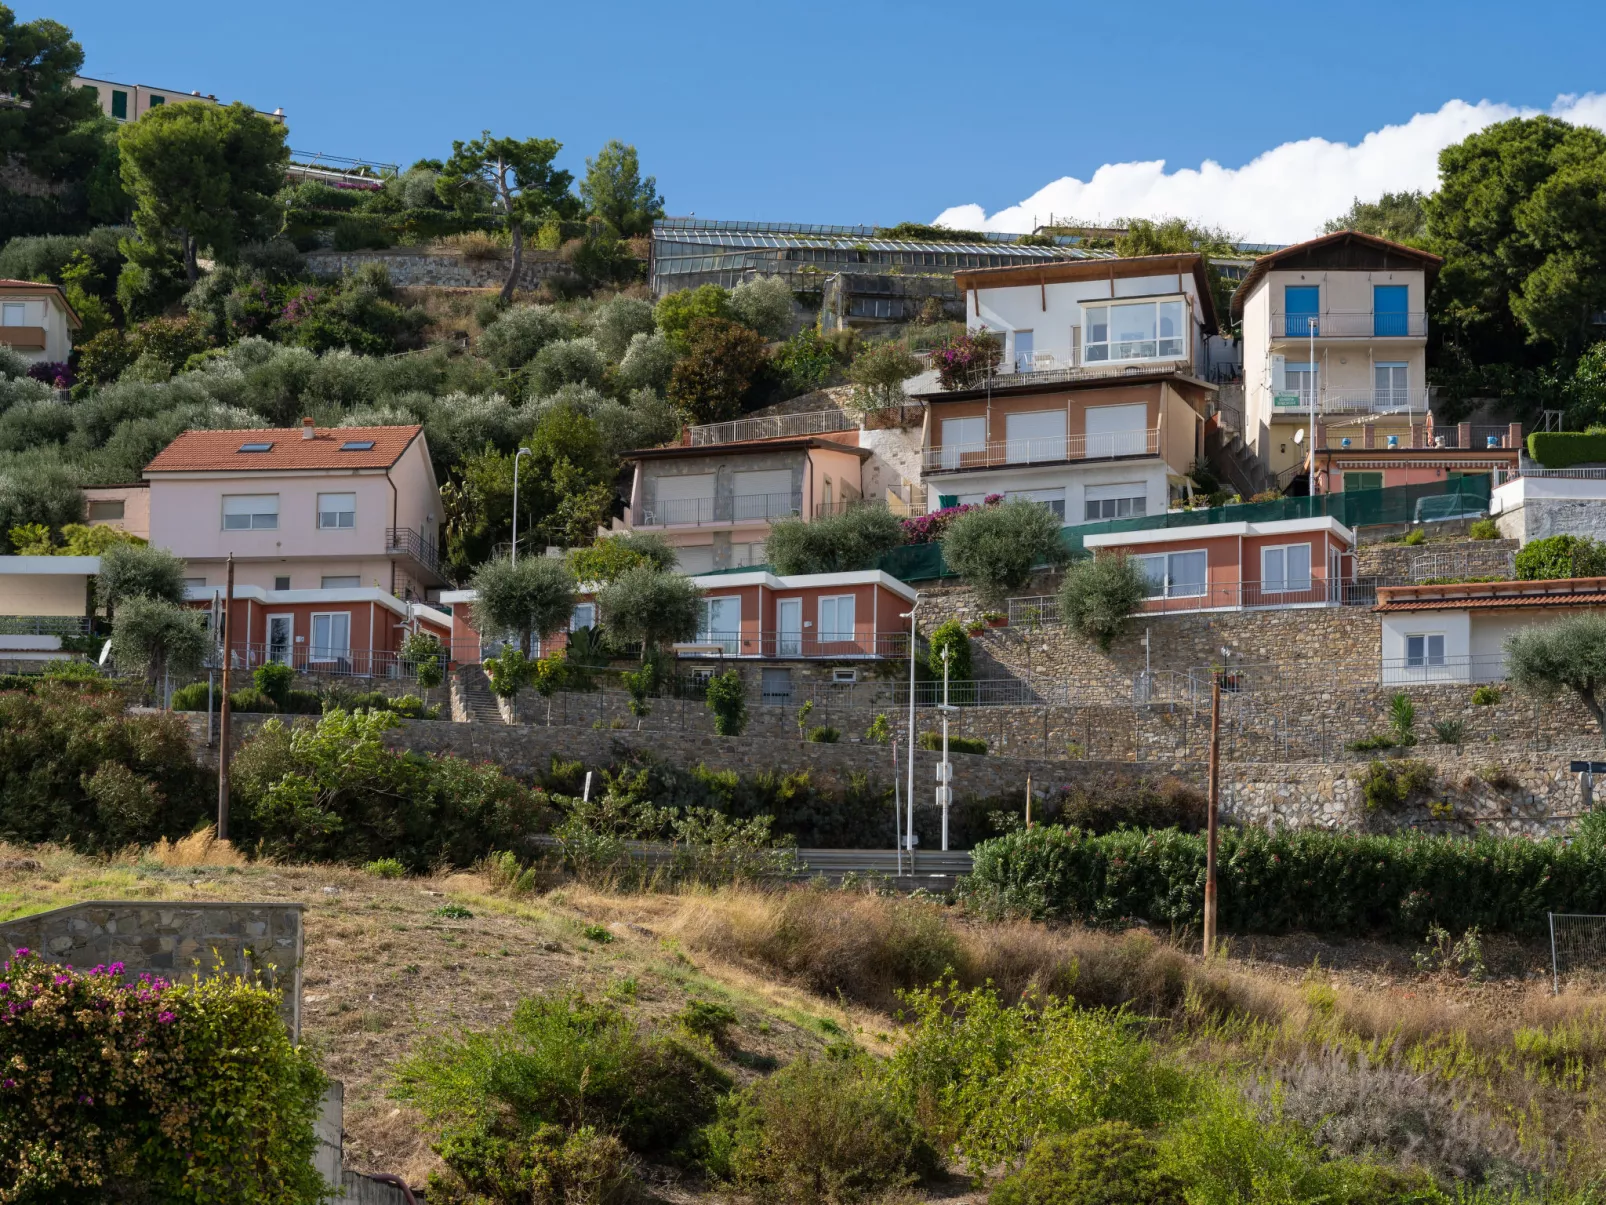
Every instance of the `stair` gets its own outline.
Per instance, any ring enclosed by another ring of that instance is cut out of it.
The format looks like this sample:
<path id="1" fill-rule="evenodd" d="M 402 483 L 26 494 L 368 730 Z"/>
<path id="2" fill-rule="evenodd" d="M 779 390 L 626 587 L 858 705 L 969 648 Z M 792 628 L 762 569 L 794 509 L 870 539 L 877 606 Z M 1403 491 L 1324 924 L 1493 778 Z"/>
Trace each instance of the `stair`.
<path id="1" fill-rule="evenodd" d="M 479 664 L 459 665 L 453 673 L 451 689 L 452 717 L 454 721 L 501 724 L 505 722 L 495 696 L 491 693 L 483 668 Z"/>
<path id="2" fill-rule="evenodd" d="M 1206 457 L 1232 488 L 1245 500 L 1272 487 L 1272 478 L 1260 460 L 1244 441 L 1239 432 L 1219 430 L 1208 432 L 1206 440 Z"/>

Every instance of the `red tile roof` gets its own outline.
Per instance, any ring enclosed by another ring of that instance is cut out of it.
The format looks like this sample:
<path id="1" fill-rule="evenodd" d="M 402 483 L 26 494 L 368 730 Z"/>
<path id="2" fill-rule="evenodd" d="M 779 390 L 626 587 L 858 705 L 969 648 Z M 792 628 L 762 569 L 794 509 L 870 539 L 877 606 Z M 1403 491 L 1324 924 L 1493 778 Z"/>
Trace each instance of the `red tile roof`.
<path id="1" fill-rule="evenodd" d="M 1432 611 L 1521 607 L 1606 607 L 1606 578 L 1595 578 L 1431 584 L 1378 588 L 1376 610 L 1381 612 Z"/>
<path id="2" fill-rule="evenodd" d="M 387 468 L 395 464 L 407 447 L 422 433 L 419 425 L 402 426 L 315 428 L 314 439 L 303 439 L 302 427 L 235 430 L 190 430 L 179 436 L 146 466 L 146 473 L 193 471 L 226 471 L 253 472 L 341 468 L 364 469 Z M 273 445 L 267 452 L 241 452 L 242 444 L 267 443 Z M 372 449 L 341 451 L 343 443 L 373 441 Z"/>

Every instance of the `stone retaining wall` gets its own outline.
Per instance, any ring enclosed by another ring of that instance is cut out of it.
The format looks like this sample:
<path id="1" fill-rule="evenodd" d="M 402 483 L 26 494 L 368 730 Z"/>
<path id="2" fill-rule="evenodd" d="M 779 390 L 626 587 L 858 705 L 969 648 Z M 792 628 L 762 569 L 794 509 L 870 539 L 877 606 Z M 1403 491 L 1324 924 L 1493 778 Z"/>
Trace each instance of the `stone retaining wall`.
<path id="1" fill-rule="evenodd" d="M 1512 539 L 1493 540 L 1460 540 L 1409 546 L 1402 543 L 1380 543 L 1363 545 L 1357 550 L 1356 573 L 1361 578 L 1376 577 L 1410 582 L 1412 562 L 1426 555 L 1441 557 L 1456 563 L 1451 573 L 1436 576 L 1488 576 L 1509 573 L 1511 556 L 1519 548 L 1519 541 Z"/>
<path id="2" fill-rule="evenodd" d="M 121 962 L 128 980 L 144 972 L 170 979 L 202 978 L 219 970 L 231 974 L 260 974 L 267 985 L 283 989 L 281 1010 L 294 1040 L 299 1041 L 303 936 L 301 903 L 270 903 L 89 901 L 0 922 L 0 948 L 9 959 L 19 948 L 29 948 L 54 961 L 82 969 Z M 204 715 L 200 734 L 204 741 Z"/>
<path id="3" fill-rule="evenodd" d="M 500 289 L 506 281 L 511 259 L 469 259 L 455 253 L 419 248 L 343 252 L 324 250 L 311 252 L 306 257 L 307 270 L 320 276 L 339 276 L 353 272 L 366 263 L 381 263 L 387 268 L 393 284 L 400 286 L 427 286 Z M 525 248 L 522 259 L 519 286 L 532 290 L 545 280 L 573 275 L 572 269 L 553 252 Z"/>

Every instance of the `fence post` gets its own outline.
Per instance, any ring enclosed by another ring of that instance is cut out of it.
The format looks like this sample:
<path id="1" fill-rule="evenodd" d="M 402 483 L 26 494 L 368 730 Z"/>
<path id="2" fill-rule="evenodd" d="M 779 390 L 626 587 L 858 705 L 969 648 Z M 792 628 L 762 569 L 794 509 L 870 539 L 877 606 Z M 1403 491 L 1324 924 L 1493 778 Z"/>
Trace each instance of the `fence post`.
<path id="1" fill-rule="evenodd" d="M 1557 956 L 1554 921 L 1554 913 L 1547 913 L 1547 917 L 1550 931 L 1552 951 L 1553 975 L 1553 995 L 1559 995 L 1559 965 Z"/>

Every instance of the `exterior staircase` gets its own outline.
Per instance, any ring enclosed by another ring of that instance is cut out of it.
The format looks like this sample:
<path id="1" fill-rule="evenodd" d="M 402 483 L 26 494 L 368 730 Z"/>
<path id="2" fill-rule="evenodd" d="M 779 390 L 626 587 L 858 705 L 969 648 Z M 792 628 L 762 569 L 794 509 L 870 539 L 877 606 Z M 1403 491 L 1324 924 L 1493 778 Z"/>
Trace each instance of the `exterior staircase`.
<path id="1" fill-rule="evenodd" d="M 1246 501 L 1256 494 L 1274 487 L 1273 479 L 1259 458 L 1245 442 L 1239 432 L 1219 428 L 1206 433 L 1206 456 L 1210 463 L 1221 475 L 1223 480 Z"/>
<path id="2" fill-rule="evenodd" d="M 465 664 L 457 667 L 453 672 L 451 687 L 451 707 L 453 720 L 457 722 L 473 722 L 503 724 L 505 720 L 495 697 L 490 690 L 483 668 L 477 664 Z"/>

